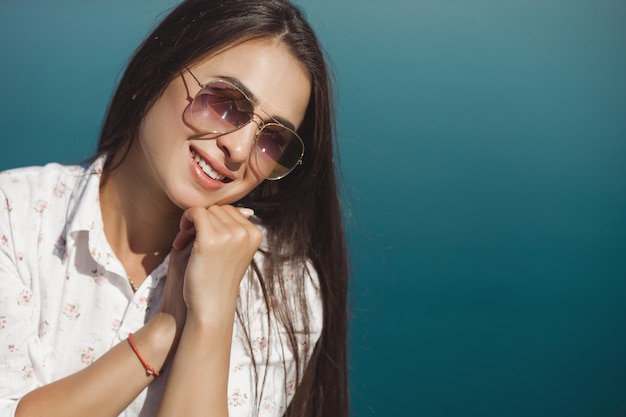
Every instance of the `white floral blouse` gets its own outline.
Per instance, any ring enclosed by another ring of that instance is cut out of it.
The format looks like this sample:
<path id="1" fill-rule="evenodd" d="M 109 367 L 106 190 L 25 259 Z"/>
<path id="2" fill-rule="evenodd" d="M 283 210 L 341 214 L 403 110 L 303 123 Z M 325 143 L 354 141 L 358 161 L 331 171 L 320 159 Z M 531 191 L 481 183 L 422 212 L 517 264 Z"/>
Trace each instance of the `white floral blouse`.
<path id="1" fill-rule="evenodd" d="M 20 398 L 31 390 L 79 371 L 143 325 L 155 311 L 160 301 L 167 268 L 167 259 L 150 274 L 134 294 L 123 267 L 112 251 L 104 235 L 99 200 L 100 176 L 104 159 L 100 158 L 90 166 L 64 166 L 56 164 L 0 172 L 0 417 L 13 416 Z M 251 347 L 240 322 L 235 320 L 233 334 L 228 392 L 229 416 L 277 416 L 283 414 L 294 392 L 296 369 L 284 332 L 277 328 L 274 316 L 266 308 L 258 281 L 245 275 L 240 287 L 238 309 L 249 332 Z M 311 265 L 306 265 L 308 275 L 306 291 L 310 312 L 309 344 L 304 331 L 298 334 L 302 357 L 307 360 L 321 332 L 322 310 L 316 274 Z M 151 416 L 155 414 L 167 375 L 167 368 L 120 416 Z M 262 391 L 258 389 L 251 357 L 256 359 L 259 375 L 267 374 Z M 258 252 L 254 259 L 262 266 L 263 257 Z M 272 332 L 268 334 L 268 313 L 272 324 Z"/>

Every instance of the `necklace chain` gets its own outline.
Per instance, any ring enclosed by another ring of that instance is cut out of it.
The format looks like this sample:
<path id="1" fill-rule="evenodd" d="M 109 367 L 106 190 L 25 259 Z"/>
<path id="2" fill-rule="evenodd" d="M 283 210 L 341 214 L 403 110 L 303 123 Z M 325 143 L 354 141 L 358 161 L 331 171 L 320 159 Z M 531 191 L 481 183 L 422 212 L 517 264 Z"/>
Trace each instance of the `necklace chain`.
<path id="1" fill-rule="evenodd" d="M 129 275 L 127 278 L 133 292 L 134 293 L 136 293 L 138 289 L 138 288 L 135 283 L 134 283 L 130 277 Z"/>

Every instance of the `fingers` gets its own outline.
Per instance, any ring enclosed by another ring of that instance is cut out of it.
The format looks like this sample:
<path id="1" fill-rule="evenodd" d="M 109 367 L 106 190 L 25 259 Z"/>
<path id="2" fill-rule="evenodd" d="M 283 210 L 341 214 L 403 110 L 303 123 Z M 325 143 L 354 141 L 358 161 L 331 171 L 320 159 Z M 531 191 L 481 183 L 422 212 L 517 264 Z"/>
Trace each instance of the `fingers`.
<path id="1" fill-rule="evenodd" d="M 241 210 L 228 205 L 223 206 L 213 206 L 208 208 L 205 213 L 199 213 L 199 216 L 194 217 L 194 222 L 196 229 L 196 235 L 194 243 L 194 247 L 199 246 L 202 251 L 207 250 L 212 246 L 224 248 L 231 247 L 235 250 L 238 248 L 246 252 L 251 250 L 255 251 L 258 247 L 257 237 L 260 237 L 260 230 L 256 226 L 249 222 L 245 214 L 242 214 Z M 200 230 L 205 233 L 199 233 Z"/>
<path id="2" fill-rule="evenodd" d="M 188 219 L 184 214 L 181 218 L 179 227 L 179 231 L 176 236 L 172 244 L 173 248 L 180 250 L 187 246 L 193 239 L 196 233 L 194 225 L 192 220 Z"/>
<path id="3" fill-rule="evenodd" d="M 198 215 L 202 215 L 202 209 L 197 209 L 196 213 L 195 211 L 187 210 L 181 218 L 179 227 L 179 231 L 172 244 L 173 248 L 181 250 L 191 242 L 196 234 L 196 229 L 194 225 L 194 220 Z M 247 219 L 254 215 L 254 211 L 250 208 L 240 207 L 235 208 L 230 206 L 221 206 L 226 211 L 231 212 L 229 220 L 234 220 L 243 225 L 242 219 Z M 213 209 L 215 215 L 223 222 L 228 222 L 229 219 L 222 214 L 222 209 L 217 210 Z M 213 222 L 214 226 L 220 227 L 219 223 Z M 237 211 L 242 216 L 236 216 Z M 231 213 L 233 208 L 236 213 Z M 215 207 L 221 207 L 219 206 L 212 206 Z"/>
<path id="4" fill-rule="evenodd" d="M 223 233 L 234 232 L 233 227 L 238 226 L 252 233 L 253 240 L 258 240 L 254 237 L 260 237 L 260 234 L 256 233 L 258 229 L 248 220 L 255 215 L 253 209 L 242 207 L 235 207 L 228 205 L 222 206 L 212 206 L 208 208 L 195 208 L 189 209 L 184 212 L 179 225 L 179 231 L 172 244 L 173 248 L 181 250 L 196 238 L 197 230 L 200 229 L 211 235 Z"/>

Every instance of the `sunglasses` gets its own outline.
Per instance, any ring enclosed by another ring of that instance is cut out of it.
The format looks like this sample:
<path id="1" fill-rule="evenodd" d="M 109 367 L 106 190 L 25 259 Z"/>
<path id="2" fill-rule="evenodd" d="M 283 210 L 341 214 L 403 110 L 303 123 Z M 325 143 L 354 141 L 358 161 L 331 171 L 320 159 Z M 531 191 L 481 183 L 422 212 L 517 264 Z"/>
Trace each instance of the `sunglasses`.
<path id="1" fill-rule="evenodd" d="M 252 150 L 254 151 L 256 165 L 259 171 L 266 179 L 275 180 L 285 177 L 298 165 L 302 164 L 302 158 L 304 154 L 304 143 L 297 133 L 276 120 L 264 122 L 260 116 L 254 112 L 254 103 L 240 88 L 225 80 L 213 80 L 203 85 L 190 70 L 186 68 L 196 82 L 201 88 L 192 100 L 189 109 L 190 118 L 195 127 L 207 133 L 216 134 L 226 134 L 242 128 L 254 120 L 255 115 L 259 117 L 259 122 L 255 121 L 258 125 Z"/>

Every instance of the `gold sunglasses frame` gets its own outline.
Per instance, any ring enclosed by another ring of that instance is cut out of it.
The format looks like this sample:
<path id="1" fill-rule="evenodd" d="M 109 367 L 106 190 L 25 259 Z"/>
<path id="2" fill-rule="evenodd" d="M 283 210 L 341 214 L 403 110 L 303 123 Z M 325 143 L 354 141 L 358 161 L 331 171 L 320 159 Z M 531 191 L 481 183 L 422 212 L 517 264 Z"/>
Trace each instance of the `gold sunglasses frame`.
<path id="1" fill-rule="evenodd" d="M 270 122 L 265 122 L 258 113 L 252 112 L 250 120 L 244 124 L 229 131 L 206 131 L 206 133 L 217 134 L 225 134 L 233 132 L 243 128 L 252 122 L 257 123 L 257 129 L 254 138 L 254 142 L 251 151 L 254 151 L 257 166 L 261 166 L 258 160 L 259 149 L 258 144 L 258 140 L 263 129 L 268 126 L 278 126 L 290 132 L 301 144 L 301 151 L 298 160 L 284 174 L 276 176 L 269 176 L 262 172 L 265 179 L 273 181 L 281 179 L 285 177 L 295 169 L 298 165 L 302 165 L 305 148 L 304 141 L 296 132 L 272 117 Z M 210 83 L 215 82 L 220 82 L 232 87 L 240 93 L 246 99 L 254 110 L 255 105 L 254 101 L 240 88 L 231 82 L 219 78 L 210 81 Z M 189 73 L 200 88 L 200 89 L 191 99 L 190 106 L 193 106 L 193 104 L 203 89 L 208 89 L 209 83 L 202 84 L 188 67 L 185 67 L 186 71 Z M 261 112 L 268 114 L 261 107 L 257 106 Z M 255 120 L 254 116 L 258 117 L 259 121 Z M 276 160 L 276 166 L 280 165 Z"/>

